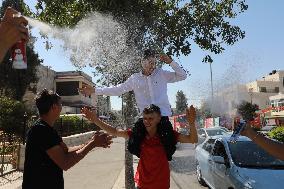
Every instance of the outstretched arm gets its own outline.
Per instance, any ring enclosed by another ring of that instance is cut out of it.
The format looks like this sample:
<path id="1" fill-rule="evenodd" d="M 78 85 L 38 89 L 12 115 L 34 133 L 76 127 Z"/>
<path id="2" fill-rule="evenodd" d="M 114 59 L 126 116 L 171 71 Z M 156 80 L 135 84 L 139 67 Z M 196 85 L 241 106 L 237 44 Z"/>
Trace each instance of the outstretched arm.
<path id="1" fill-rule="evenodd" d="M 94 111 L 92 111 L 86 108 L 82 108 L 81 113 L 82 111 L 83 116 L 89 120 L 94 123 L 109 134 L 115 136 L 119 137 L 123 137 L 123 138 L 127 139 L 129 138 L 128 133 L 126 130 L 119 130 L 104 122 L 99 119 Z"/>
<path id="2" fill-rule="evenodd" d="M 190 107 L 186 109 L 186 114 L 187 120 L 189 124 L 190 133 L 189 135 L 179 134 L 178 139 L 177 141 L 183 143 L 197 143 L 198 141 L 197 131 L 195 125 L 196 113 L 195 108 L 191 105 Z"/>
<path id="3" fill-rule="evenodd" d="M 170 65 L 174 71 L 175 72 L 165 71 L 163 73 L 168 83 L 173 83 L 179 81 L 185 80 L 187 77 L 187 75 L 184 69 L 182 68 L 175 62 L 169 57 L 166 55 L 161 55 L 160 58 L 160 60 Z"/>
<path id="4" fill-rule="evenodd" d="M 46 151 L 48 155 L 62 170 L 66 171 L 77 163 L 87 155 L 93 148 L 98 147 L 103 147 L 107 148 L 112 143 L 111 138 L 111 137 L 104 133 L 96 133 L 88 143 L 81 148 L 73 151 L 68 151 L 68 149 L 65 143 L 61 142 L 60 145 L 56 145 L 46 150 Z"/>
<path id="5" fill-rule="evenodd" d="M 115 86 L 102 88 L 96 88 L 92 86 L 88 85 L 83 85 L 82 88 L 79 88 L 79 92 L 80 92 L 85 95 L 89 96 L 94 93 L 97 95 L 102 95 L 115 96 L 119 96 L 125 93 L 133 90 L 133 76 L 132 76 L 125 81 L 125 82 Z"/>
<path id="6" fill-rule="evenodd" d="M 266 137 L 252 129 L 250 126 L 246 126 L 244 130 L 243 130 L 241 134 L 248 137 L 254 142 L 270 154 L 279 159 L 284 160 L 284 144 L 280 142 L 274 141 Z"/>

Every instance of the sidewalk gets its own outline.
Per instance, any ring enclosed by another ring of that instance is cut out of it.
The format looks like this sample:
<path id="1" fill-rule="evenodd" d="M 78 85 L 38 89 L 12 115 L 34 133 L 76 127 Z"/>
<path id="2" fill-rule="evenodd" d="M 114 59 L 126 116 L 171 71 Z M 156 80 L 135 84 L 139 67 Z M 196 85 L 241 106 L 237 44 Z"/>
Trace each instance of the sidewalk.
<path id="1" fill-rule="evenodd" d="M 124 139 L 114 138 L 111 148 L 107 149 L 100 148 L 92 150 L 85 158 L 73 167 L 66 172 L 64 172 L 64 177 L 65 189 L 95 189 L 93 188 L 101 189 L 111 189 L 115 183 L 121 171 L 124 167 Z M 22 179 L 22 172 L 16 172 L 8 176 L 0 177 L 0 189 L 21 189 Z"/>
<path id="2" fill-rule="evenodd" d="M 76 165 L 66 172 L 64 174 L 65 189 L 103 189 L 125 189 L 125 178 L 124 155 L 124 147 L 125 149 L 124 141 L 126 140 L 119 138 L 115 138 L 113 143 L 109 149 L 105 149 L 99 148 L 92 151 L 81 161 Z M 4 185 L 0 185 L 0 189 L 20 189 L 22 181 L 22 173 L 18 172 L 19 178 Z M 171 176 L 171 189 L 179 189 L 179 188 L 174 181 Z M 138 160 L 135 156 L 134 159 L 134 170 L 136 169 Z M 4 178 L 0 178 L 0 180 Z"/>

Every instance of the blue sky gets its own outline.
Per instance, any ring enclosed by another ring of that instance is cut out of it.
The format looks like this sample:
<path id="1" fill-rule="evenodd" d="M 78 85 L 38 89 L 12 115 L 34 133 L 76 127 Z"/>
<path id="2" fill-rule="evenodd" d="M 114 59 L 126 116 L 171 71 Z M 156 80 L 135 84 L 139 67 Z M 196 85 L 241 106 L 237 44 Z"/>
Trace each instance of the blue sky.
<path id="1" fill-rule="evenodd" d="M 279 69 L 284 70 L 284 62 L 282 56 L 284 53 L 284 26 L 283 22 L 284 16 L 284 11 L 282 10 L 284 6 L 284 1 L 275 0 L 267 1 L 261 1 L 249 0 L 247 3 L 249 7 L 247 11 L 236 18 L 233 23 L 241 27 L 246 33 L 245 39 L 239 41 L 233 46 L 229 46 L 223 54 L 217 55 L 213 55 L 214 61 L 212 66 L 213 70 L 213 75 L 214 91 L 220 90 L 217 84 L 228 82 L 219 78 L 231 71 L 229 67 L 233 65 L 237 67 L 241 66 L 244 70 L 244 63 L 248 63 L 247 67 L 245 66 L 246 71 L 242 76 L 242 82 L 252 81 L 265 75 L 275 69 Z M 191 72 L 191 76 L 184 81 L 168 85 L 168 95 L 172 106 L 175 107 L 175 95 L 178 90 L 183 90 L 187 96 L 189 104 L 199 105 L 201 99 L 207 96 L 211 90 L 207 90 L 210 83 L 210 78 L 209 65 L 202 63 L 202 59 L 207 54 L 196 46 L 192 45 L 192 53 L 188 56 L 182 56 L 175 60 L 185 68 Z M 54 41 L 54 48 L 48 51 L 45 50 L 43 43 L 40 39 L 36 42 L 35 49 L 44 61 L 44 65 L 50 66 L 57 71 L 64 71 L 77 69 L 70 64 L 68 55 L 61 49 L 58 41 Z M 112 97 L 112 109 L 121 109 L 121 103 L 120 98 Z M 31 7 L 34 6 L 35 0 L 30 1 L 26 1 Z M 91 75 L 92 68 L 82 70 Z M 163 68 L 171 70 L 166 64 Z"/>

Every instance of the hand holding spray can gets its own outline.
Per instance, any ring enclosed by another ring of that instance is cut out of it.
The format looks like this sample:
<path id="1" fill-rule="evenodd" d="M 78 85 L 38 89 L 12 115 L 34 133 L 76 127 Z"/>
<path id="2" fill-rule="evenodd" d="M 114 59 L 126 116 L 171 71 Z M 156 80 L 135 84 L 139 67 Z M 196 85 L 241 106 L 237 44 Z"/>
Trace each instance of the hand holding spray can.
<path id="1" fill-rule="evenodd" d="M 239 124 L 237 126 L 230 138 L 229 140 L 231 143 L 235 143 L 238 139 L 240 135 L 240 134 L 246 126 L 246 121 L 242 119 L 241 119 Z"/>
<path id="2" fill-rule="evenodd" d="M 27 65 L 26 48 L 26 41 L 22 39 L 21 40 L 17 42 L 17 43 L 13 45 L 11 49 L 12 57 L 12 67 L 15 69 L 27 69 Z M 19 17 L 21 16 L 20 12 L 19 14 L 15 14 L 14 17 Z M 22 26 L 24 26 L 25 27 L 23 23 Z"/>

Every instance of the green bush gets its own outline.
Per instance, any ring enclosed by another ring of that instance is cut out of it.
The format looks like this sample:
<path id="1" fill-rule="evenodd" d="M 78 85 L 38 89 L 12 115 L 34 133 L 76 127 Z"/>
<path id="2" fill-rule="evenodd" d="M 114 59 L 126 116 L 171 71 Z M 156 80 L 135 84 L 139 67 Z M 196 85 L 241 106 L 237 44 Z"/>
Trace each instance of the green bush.
<path id="1" fill-rule="evenodd" d="M 54 127 L 62 136 L 66 136 L 79 133 L 85 132 L 90 130 L 94 130 L 94 125 L 93 125 L 84 119 L 81 118 L 75 115 L 73 116 L 62 116 L 55 122 Z"/>
<path id="2" fill-rule="evenodd" d="M 274 129 L 268 133 L 268 136 L 271 138 L 281 142 L 284 142 L 284 127 L 278 127 Z"/>
<path id="3" fill-rule="evenodd" d="M 5 96 L 0 96 L 0 130 L 1 130 L 8 134 L 14 134 L 20 136 L 21 136 L 23 131 L 25 118 L 24 115 L 26 111 L 26 110 L 23 103 L 7 97 Z"/>

